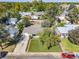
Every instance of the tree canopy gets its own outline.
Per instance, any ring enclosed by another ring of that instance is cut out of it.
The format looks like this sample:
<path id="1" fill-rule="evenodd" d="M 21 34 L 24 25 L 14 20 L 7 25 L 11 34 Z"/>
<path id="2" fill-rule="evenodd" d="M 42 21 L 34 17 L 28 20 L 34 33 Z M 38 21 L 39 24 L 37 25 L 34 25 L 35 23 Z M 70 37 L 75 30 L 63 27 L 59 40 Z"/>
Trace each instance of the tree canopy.
<path id="1" fill-rule="evenodd" d="M 73 30 L 69 31 L 68 35 L 68 39 L 73 43 L 79 45 L 79 27 Z"/>

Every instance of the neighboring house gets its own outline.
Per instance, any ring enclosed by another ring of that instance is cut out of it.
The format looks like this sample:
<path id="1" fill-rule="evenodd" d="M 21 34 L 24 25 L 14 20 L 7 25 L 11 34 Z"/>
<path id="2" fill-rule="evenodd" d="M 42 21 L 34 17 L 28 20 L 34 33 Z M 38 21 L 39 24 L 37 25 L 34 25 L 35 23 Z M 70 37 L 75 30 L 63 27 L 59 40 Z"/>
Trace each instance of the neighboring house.
<path id="1" fill-rule="evenodd" d="M 44 14 L 43 10 L 42 12 L 34 12 L 34 15 L 40 16 L 44 15 Z"/>
<path id="2" fill-rule="evenodd" d="M 22 16 L 20 17 L 29 16 L 31 17 L 31 19 L 35 20 L 39 18 L 40 16 L 44 15 L 44 12 L 20 12 L 18 13 Z"/>
<path id="3" fill-rule="evenodd" d="M 10 25 L 15 25 L 17 22 L 18 21 L 17 18 L 9 18 L 8 21 L 5 22 Z"/>
<path id="4" fill-rule="evenodd" d="M 61 35 L 61 38 L 67 38 L 68 37 L 68 33 L 69 31 L 74 29 L 79 26 L 79 25 L 69 24 L 67 25 L 66 25 L 63 27 L 57 27 L 55 31 L 56 34 Z"/>
<path id="5" fill-rule="evenodd" d="M 39 19 L 39 16 L 33 15 L 31 17 L 32 20 L 36 20 Z"/>
<path id="6" fill-rule="evenodd" d="M 61 15 L 63 16 L 56 16 L 57 21 L 59 22 L 63 22 L 67 24 L 71 23 L 64 17 L 66 16 Z"/>
<path id="7" fill-rule="evenodd" d="M 16 29 L 15 26 L 8 26 L 7 32 L 8 30 L 9 33 L 11 38 L 17 35 L 18 35 L 19 31 L 17 27 Z"/>
<path id="8" fill-rule="evenodd" d="M 32 14 L 32 12 L 20 12 L 18 13 L 22 16 L 21 17 L 27 16 L 31 16 Z"/>

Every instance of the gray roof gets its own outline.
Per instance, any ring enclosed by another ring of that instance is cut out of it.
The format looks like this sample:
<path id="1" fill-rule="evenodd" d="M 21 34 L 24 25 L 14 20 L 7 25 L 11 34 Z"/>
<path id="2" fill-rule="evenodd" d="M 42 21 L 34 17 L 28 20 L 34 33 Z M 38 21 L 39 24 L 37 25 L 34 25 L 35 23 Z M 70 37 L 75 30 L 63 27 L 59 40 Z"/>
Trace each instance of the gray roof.
<path id="1" fill-rule="evenodd" d="M 16 24 L 18 20 L 16 19 L 18 18 L 8 18 L 10 19 L 6 22 L 9 24 L 13 24 L 12 25 Z"/>
<path id="2" fill-rule="evenodd" d="M 43 10 L 42 12 L 34 12 L 34 15 L 41 16 L 39 15 L 44 15 L 44 14 Z"/>
<path id="3" fill-rule="evenodd" d="M 69 24 L 67 25 L 66 25 L 63 27 L 57 27 L 57 30 L 61 33 L 68 33 L 68 31 L 72 30 L 79 26 L 79 25 Z"/>
<path id="4" fill-rule="evenodd" d="M 9 33 L 14 35 L 18 33 L 20 31 L 16 28 L 11 26 L 9 26 L 8 31 Z"/>
<path id="5" fill-rule="evenodd" d="M 38 24 L 34 25 L 32 25 L 28 27 L 26 27 L 23 31 L 23 33 L 34 34 L 36 34 L 42 32 L 44 28 L 40 27 L 42 26 Z"/>
<path id="6" fill-rule="evenodd" d="M 25 16 L 31 16 L 32 13 L 30 12 L 19 12 L 19 13 L 22 17 Z"/>

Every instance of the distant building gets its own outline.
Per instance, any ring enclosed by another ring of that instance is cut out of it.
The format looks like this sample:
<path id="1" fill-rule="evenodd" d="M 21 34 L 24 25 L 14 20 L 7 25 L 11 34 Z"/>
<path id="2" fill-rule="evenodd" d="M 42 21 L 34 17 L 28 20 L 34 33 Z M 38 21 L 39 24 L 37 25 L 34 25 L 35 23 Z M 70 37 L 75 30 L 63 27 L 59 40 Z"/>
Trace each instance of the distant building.
<path id="1" fill-rule="evenodd" d="M 65 23 L 68 24 L 71 23 L 64 17 L 66 16 L 56 16 L 57 22 L 60 22 L 58 23 L 63 22 Z"/>
<path id="2" fill-rule="evenodd" d="M 74 29 L 79 26 L 79 25 L 69 24 L 67 25 L 66 25 L 63 27 L 57 27 L 55 31 L 56 34 L 61 35 L 61 38 L 67 38 L 68 37 L 68 33 L 69 31 Z"/>
<path id="3" fill-rule="evenodd" d="M 27 16 L 31 16 L 32 14 L 32 12 L 20 12 L 18 13 L 22 16 L 21 17 Z"/>
<path id="4" fill-rule="evenodd" d="M 39 19 L 39 16 L 36 16 L 35 15 L 31 16 L 32 21 L 33 20 L 35 20 Z"/>
<path id="5" fill-rule="evenodd" d="M 18 21 L 17 18 L 9 18 L 8 21 L 5 22 L 10 25 L 15 25 L 17 22 Z"/>
<path id="6" fill-rule="evenodd" d="M 44 12 L 42 11 L 40 12 L 34 12 L 34 15 L 40 16 L 44 15 Z"/>
<path id="7" fill-rule="evenodd" d="M 44 15 L 44 12 L 20 12 L 18 13 L 22 16 L 20 17 L 29 16 L 32 18 L 30 19 L 35 19 L 35 20 L 39 18 L 40 16 Z"/>

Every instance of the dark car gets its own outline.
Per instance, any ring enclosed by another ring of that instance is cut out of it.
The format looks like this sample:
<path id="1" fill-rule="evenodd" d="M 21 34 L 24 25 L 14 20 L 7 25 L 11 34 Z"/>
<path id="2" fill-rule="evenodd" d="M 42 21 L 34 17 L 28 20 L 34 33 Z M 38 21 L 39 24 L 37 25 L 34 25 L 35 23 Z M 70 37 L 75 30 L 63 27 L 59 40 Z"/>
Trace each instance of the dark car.
<path id="1" fill-rule="evenodd" d="M 9 53 L 7 51 L 1 51 L 0 54 L 0 58 L 6 57 L 5 56 Z"/>
<path id="2" fill-rule="evenodd" d="M 64 58 L 75 58 L 75 57 L 74 53 L 63 53 L 60 55 Z"/>

